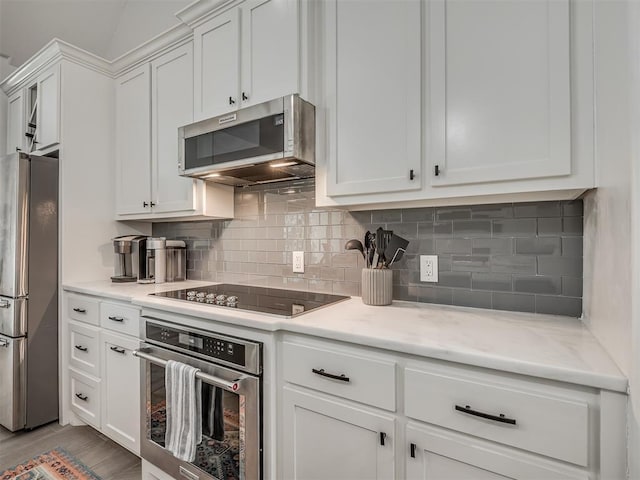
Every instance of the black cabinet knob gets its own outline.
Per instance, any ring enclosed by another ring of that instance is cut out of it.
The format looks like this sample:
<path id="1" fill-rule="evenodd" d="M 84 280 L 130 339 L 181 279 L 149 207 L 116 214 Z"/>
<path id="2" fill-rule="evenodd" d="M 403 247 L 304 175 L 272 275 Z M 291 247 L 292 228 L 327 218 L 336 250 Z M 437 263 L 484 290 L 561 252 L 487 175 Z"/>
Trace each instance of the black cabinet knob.
<path id="1" fill-rule="evenodd" d="M 248 97 L 245 92 L 242 92 L 242 100 L 244 101 L 248 100 Z"/>
<path id="2" fill-rule="evenodd" d="M 229 100 L 229 105 L 231 105 L 235 104 L 235 101 L 230 95 Z"/>

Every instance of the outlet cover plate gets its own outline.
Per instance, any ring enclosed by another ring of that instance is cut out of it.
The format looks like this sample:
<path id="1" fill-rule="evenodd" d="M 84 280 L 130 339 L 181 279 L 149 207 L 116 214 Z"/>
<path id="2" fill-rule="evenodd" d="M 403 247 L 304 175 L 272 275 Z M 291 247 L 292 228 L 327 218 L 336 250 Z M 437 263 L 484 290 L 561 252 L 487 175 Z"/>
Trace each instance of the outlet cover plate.
<path id="1" fill-rule="evenodd" d="M 435 283 L 438 282 L 438 259 L 437 255 L 420 255 L 420 282 L 431 282 Z"/>
<path id="2" fill-rule="evenodd" d="M 292 258 L 293 266 L 293 273 L 304 273 L 304 251 L 294 251 L 293 254 L 293 260 Z"/>

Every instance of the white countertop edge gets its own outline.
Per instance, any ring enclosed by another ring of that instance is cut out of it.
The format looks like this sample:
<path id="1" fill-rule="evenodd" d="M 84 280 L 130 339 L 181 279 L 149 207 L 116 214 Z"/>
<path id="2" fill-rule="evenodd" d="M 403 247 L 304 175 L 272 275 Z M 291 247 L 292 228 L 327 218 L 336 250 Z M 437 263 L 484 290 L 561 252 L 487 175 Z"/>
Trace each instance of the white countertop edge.
<path id="1" fill-rule="evenodd" d="M 512 373 L 575 384 L 583 386 L 627 393 L 628 381 L 621 372 L 617 375 L 534 362 L 482 352 L 476 353 L 458 349 L 411 343 L 397 340 L 332 328 L 325 328 L 304 322 L 305 318 L 310 319 L 314 316 L 321 315 L 324 309 L 294 318 L 281 317 L 276 315 L 262 314 L 175 301 L 147 295 L 151 293 L 217 283 L 209 281 L 189 281 L 173 283 L 138 285 L 135 292 L 129 292 L 118 283 L 113 288 L 100 284 L 66 284 L 62 287 L 67 291 L 111 298 L 130 302 L 141 307 L 188 316 L 195 316 L 202 319 L 270 332 L 288 332 L 309 335 L 353 344 L 359 346 L 378 348 L 394 352 L 492 369 Z M 411 302 L 397 302 L 397 306 L 409 306 Z M 521 313 L 513 312 L 514 318 L 526 317 Z M 460 312 L 476 310 L 460 307 Z M 512 312 L 496 312 L 503 316 Z M 573 319 L 558 317 L 563 321 L 570 321 Z M 448 307 L 448 310 L 457 311 L 457 307 Z"/>

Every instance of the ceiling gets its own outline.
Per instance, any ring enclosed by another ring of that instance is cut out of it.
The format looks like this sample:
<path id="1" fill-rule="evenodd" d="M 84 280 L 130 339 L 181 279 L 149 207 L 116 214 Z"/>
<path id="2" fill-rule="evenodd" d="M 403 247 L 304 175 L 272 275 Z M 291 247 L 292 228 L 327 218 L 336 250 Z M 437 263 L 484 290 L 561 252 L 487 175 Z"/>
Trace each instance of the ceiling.
<path id="1" fill-rule="evenodd" d="M 8 57 L 11 65 L 18 67 L 55 37 L 110 60 L 114 59 L 179 22 L 174 13 L 192 2 L 189 0 L 0 0 L 0 55 Z"/>

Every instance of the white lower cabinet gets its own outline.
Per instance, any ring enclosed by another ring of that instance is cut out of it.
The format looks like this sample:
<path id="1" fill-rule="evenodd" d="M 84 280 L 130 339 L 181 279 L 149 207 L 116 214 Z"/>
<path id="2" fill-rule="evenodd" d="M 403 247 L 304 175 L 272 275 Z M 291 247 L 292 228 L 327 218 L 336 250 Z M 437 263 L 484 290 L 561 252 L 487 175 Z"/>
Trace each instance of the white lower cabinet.
<path id="1" fill-rule="evenodd" d="M 140 361 L 132 353 L 139 345 L 139 310 L 131 305 L 104 300 L 98 297 L 78 294 L 65 294 L 65 300 L 67 316 L 63 330 L 65 334 L 63 342 L 68 375 L 63 376 L 63 391 L 69 392 L 69 396 L 63 399 L 63 408 L 67 408 L 81 420 L 97 429 L 135 454 L 140 454 Z"/>
<path id="2" fill-rule="evenodd" d="M 108 332 L 103 330 L 101 338 L 103 360 L 102 379 L 103 392 L 102 415 L 102 432 L 116 440 L 134 453 L 139 454 L 140 450 L 140 369 L 138 357 L 133 356 L 133 351 L 139 347 L 139 340 Z"/>
<path id="3" fill-rule="evenodd" d="M 406 454 L 406 480 L 443 480 L 462 479 L 485 480 L 516 479 L 554 479 L 573 480 L 590 478 L 590 473 L 516 450 L 500 446 L 465 435 L 456 434 L 447 430 L 436 428 L 423 424 L 409 423 L 406 430 L 407 449 Z"/>
<path id="4" fill-rule="evenodd" d="M 301 335 L 284 334 L 279 346 L 281 389 L 281 478 L 288 480 L 397 478 L 411 480 L 427 480 L 568 479 L 624 478 L 624 460 L 616 452 L 624 447 L 624 394 L 467 365 L 458 364 Z"/>
<path id="5" fill-rule="evenodd" d="M 288 452 L 284 467 L 284 478 L 300 480 L 319 480 L 394 479 L 395 419 L 392 415 L 379 412 L 344 401 L 301 389 L 286 386 L 283 393 L 284 433 L 284 451 Z"/>

